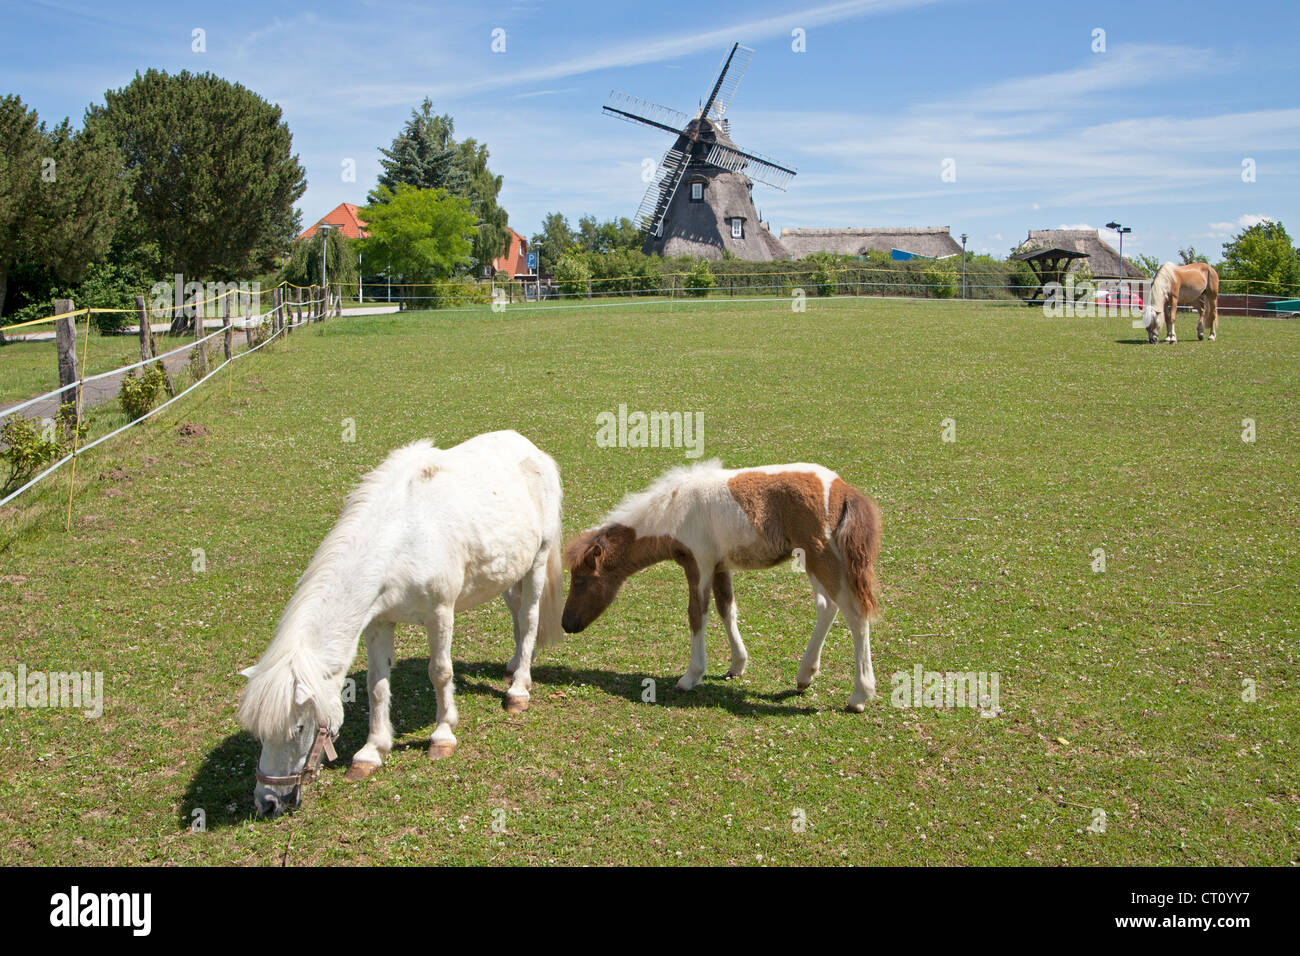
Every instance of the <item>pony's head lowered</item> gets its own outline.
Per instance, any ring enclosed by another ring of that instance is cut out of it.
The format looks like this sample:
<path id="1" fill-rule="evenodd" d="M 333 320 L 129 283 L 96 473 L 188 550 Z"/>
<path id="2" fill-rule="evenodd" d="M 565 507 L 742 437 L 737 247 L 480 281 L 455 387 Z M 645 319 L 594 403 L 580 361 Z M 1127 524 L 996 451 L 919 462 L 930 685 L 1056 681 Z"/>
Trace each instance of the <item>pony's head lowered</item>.
<path id="1" fill-rule="evenodd" d="M 624 525 L 609 524 L 586 531 L 571 541 L 564 550 L 564 565 L 570 572 L 570 590 L 562 613 L 562 628 L 567 633 L 579 633 L 596 620 L 613 601 L 629 572 L 623 566 L 622 555 L 637 536 L 632 529 Z"/>
<path id="2" fill-rule="evenodd" d="M 257 767 L 264 776 L 289 777 L 302 772 L 320 726 L 324 724 L 331 734 L 337 734 L 343 720 L 340 680 L 329 677 L 318 658 L 310 652 L 300 649 L 296 652 L 273 655 L 270 651 L 256 664 L 241 672 L 249 681 L 240 697 L 239 722 L 263 743 Z M 278 786 L 257 781 L 254 791 L 254 805 L 259 816 L 267 814 L 278 815 L 301 802 L 301 787 L 297 785 Z"/>
<path id="3" fill-rule="evenodd" d="M 1143 308 L 1142 321 L 1148 335 L 1148 341 L 1153 343 L 1158 340 L 1160 329 L 1164 319 L 1165 304 L 1167 297 L 1171 294 L 1175 276 L 1176 267 L 1173 262 L 1166 262 L 1159 268 L 1151 285 Z"/>

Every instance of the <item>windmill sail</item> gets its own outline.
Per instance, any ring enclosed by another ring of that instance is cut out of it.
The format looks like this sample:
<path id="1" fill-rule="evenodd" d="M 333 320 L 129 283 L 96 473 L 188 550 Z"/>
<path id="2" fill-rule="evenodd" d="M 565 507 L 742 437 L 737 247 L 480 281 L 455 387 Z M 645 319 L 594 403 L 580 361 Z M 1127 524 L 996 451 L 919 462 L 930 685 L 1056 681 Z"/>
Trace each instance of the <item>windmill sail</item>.
<path id="1" fill-rule="evenodd" d="M 685 113 L 612 89 L 603 110 L 607 113 L 629 122 L 638 122 L 675 133 L 680 133 L 690 121 Z"/>
<path id="2" fill-rule="evenodd" d="M 784 190 L 796 173 L 796 170 L 785 167 L 769 159 L 721 144 L 714 144 L 705 158 L 705 162 L 733 172 L 742 172 L 753 180 Z"/>
<path id="3" fill-rule="evenodd" d="M 646 230 L 650 235 L 656 235 L 665 214 L 683 178 L 684 172 L 690 161 L 690 152 L 671 148 L 665 154 L 659 165 L 656 175 L 644 195 L 634 220 L 639 227 Z"/>
<path id="4" fill-rule="evenodd" d="M 719 121 L 723 118 L 754 54 L 753 50 L 736 42 L 722 67 L 718 78 L 707 102 L 702 110 L 702 114 Z"/>

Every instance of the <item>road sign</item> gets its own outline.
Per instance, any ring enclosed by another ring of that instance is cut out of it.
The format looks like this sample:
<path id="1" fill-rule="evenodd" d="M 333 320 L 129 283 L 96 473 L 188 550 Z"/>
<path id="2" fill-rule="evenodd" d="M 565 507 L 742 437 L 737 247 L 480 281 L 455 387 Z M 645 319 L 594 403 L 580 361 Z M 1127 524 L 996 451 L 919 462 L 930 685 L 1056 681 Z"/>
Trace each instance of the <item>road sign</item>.
<path id="1" fill-rule="evenodd" d="M 526 262 L 528 270 L 533 273 L 536 273 L 538 266 L 538 252 L 528 252 L 526 256 Z"/>

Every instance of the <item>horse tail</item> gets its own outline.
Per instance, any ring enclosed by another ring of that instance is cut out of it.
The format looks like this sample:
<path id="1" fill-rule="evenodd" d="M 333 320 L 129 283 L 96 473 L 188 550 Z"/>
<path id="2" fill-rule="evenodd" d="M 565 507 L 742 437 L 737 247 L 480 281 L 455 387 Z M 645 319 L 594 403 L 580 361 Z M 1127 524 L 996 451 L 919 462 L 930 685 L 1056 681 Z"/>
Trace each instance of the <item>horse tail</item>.
<path id="1" fill-rule="evenodd" d="M 540 598 L 537 649 L 548 647 L 559 642 L 564 636 L 561 619 L 564 602 L 564 591 L 561 536 L 557 533 L 553 538 L 547 554 L 547 574 Z"/>
<path id="2" fill-rule="evenodd" d="M 840 517 L 832 535 L 834 543 L 839 552 L 850 589 L 868 620 L 875 618 L 878 612 L 876 564 L 879 554 L 881 539 L 881 517 L 878 505 L 874 500 L 851 486 L 846 486 Z"/>

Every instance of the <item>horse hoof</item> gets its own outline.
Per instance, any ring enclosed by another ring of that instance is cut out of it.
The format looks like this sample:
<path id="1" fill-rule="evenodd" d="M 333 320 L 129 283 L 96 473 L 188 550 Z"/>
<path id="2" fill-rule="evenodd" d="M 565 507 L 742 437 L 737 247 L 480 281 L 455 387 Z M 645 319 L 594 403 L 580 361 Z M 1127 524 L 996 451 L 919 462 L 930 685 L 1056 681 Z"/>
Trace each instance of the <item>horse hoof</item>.
<path id="1" fill-rule="evenodd" d="M 797 681 L 796 686 L 798 692 L 802 692 L 806 690 L 811 687 L 811 682 L 807 682 Z"/>
<path id="2" fill-rule="evenodd" d="M 528 709 L 530 698 L 526 696 L 521 697 L 507 694 L 503 703 L 505 711 L 510 714 L 518 714 L 522 713 Z"/>
<path id="3" fill-rule="evenodd" d="M 1209 340 L 1213 342 L 1214 341 L 1216 340 L 1216 335 L 1212 333 L 1209 337 Z"/>
<path id="4" fill-rule="evenodd" d="M 452 756 L 456 746 L 455 742 L 436 741 L 431 743 L 426 754 L 430 760 L 440 760 Z"/>
<path id="5" fill-rule="evenodd" d="M 847 711 L 851 713 L 861 713 L 865 712 L 866 707 L 865 703 L 849 703 L 846 708 Z"/>
<path id="6" fill-rule="evenodd" d="M 735 671 L 729 670 L 723 675 L 725 680 L 740 679 L 743 675 L 743 671 Z"/>
<path id="7" fill-rule="evenodd" d="M 367 779 L 373 775 L 379 768 L 381 764 L 365 761 L 357 761 L 352 763 L 347 771 L 344 775 L 344 779 L 350 781 L 359 781 Z"/>

